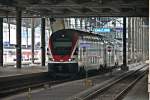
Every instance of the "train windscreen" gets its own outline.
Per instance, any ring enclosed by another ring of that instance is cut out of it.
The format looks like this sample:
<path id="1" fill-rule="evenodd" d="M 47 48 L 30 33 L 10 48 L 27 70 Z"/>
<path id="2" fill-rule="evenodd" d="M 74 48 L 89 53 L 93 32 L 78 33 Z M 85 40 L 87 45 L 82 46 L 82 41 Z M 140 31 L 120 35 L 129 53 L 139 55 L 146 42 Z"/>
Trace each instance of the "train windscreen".
<path id="1" fill-rule="evenodd" d="M 61 34 L 56 34 L 52 39 L 53 48 L 52 51 L 53 55 L 70 55 L 71 54 L 72 40 L 71 34 L 65 34 L 59 33 Z"/>

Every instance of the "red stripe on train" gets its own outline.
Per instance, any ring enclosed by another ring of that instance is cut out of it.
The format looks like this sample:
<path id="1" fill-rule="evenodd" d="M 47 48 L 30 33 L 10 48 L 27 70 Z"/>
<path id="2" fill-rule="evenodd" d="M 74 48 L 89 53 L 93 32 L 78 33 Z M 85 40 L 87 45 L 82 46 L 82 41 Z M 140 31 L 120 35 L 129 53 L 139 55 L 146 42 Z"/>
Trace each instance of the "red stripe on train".
<path id="1" fill-rule="evenodd" d="M 62 56 L 58 55 L 53 55 L 54 61 L 63 62 L 68 61 L 70 59 L 70 55 L 66 55 Z"/>

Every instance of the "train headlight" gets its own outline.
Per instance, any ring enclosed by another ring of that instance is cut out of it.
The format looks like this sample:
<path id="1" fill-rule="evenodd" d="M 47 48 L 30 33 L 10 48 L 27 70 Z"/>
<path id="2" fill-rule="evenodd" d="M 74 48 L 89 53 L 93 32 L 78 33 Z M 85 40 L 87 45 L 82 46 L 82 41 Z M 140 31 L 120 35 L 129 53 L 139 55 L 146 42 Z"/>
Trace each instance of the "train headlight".
<path id="1" fill-rule="evenodd" d="M 50 61 L 54 61 L 54 59 L 53 58 L 49 58 Z"/>
<path id="2" fill-rule="evenodd" d="M 71 61 L 71 59 L 68 59 L 68 61 Z"/>

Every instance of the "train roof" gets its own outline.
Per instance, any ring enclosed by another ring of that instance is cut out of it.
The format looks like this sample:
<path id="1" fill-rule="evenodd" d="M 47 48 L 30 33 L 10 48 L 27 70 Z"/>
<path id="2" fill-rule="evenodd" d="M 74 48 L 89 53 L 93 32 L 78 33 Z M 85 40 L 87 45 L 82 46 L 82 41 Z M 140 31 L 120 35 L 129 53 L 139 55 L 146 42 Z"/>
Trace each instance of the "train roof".
<path id="1" fill-rule="evenodd" d="M 63 30 L 59 30 L 53 33 L 52 32 L 52 36 L 54 34 L 56 34 L 62 31 L 62 32 L 65 31 L 75 32 L 80 36 L 90 36 L 97 37 L 102 39 L 103 38 L 104 40 L 105 37 L 101 35 L 88 32 L 76 30 L 74 29 L 61 29 Z"/>
<path id="2" fill-rule="evenodd" d="M 110 39 L 102 35 L 98 34 L 96 34 L 89 32 L 82 31 L 73 29 L 62 29 L 57 31 L 51 34 L 54 35 L 60 32 L 70 31 L 71 32 L 75 32 L 80 36 L 88 36 L 97 37 L 104 41 L 105 42 L 113 44 L 116 44 L 113 42 L 117 42 L 116 39 Z"/>

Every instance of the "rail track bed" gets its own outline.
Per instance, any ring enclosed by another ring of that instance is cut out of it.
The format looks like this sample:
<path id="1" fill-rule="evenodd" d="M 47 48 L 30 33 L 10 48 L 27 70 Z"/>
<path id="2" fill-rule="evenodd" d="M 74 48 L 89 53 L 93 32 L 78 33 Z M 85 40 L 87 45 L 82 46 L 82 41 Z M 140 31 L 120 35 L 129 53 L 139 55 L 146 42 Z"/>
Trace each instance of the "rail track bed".
<path id="1" fill-rule="evenodd" d="M 5 78 L 6 77 L 1 78 L 0 83 L 0 97 L 5 97 L 11 95 L 13 95 L 17 93 L 28 91 L 28 89 L 32 89 L 39 88 L 47 86 L 51 86 L 54 85 L 68 81 L 70 80 L 68 79 L 59 79 L 55 80 L 51 78 L 50 74 L 47 72 L 42 72 L 40 73 L 36 73 L 25 75 L 23 75 L 13 76 Z"/>
<path id="2" fill-rule="evenodd" d="M 50 74 L 46 72 L 42 72 L 44 73 L 37 73 L 26 75 L 22 75 L 9 77 L 7 78 L 1 78 L 0 83 L 1 87 L 0 88 L 0 98 L 3 98 L 10 97 L 14 98 L 15 95 L 18 95 L 19 97 L 15 98 L 14 100 L 21 100 L 25 97 L 24 96 L 23 97 L 24 93 L 26 98 L 26 92 L 29 92 L 30 88 L 32 91 L 32 99 L 34 100 L 34 97 L 36 98 L 35 100 L 37 100 L 38 97 L 40 99 L 41 97 L 46 94 L 50 94 L 48 95 L 42 99 L 44 100 L 48 100 L 47 99 L 44 99 L 48 97 L 49 100 L 51 100 L 50 98 L 52 97 L 52 99 L 53 100 L 55 100 L 53 97 L 58 96 L 56 97 L 60 97 L 60 99 L 56 98 L 56 99 L 57 100 L 69 100 L 66 98 L 71 98 L 75 95 L 81 92 L 86 90 L 87 88 L 85 85 L 84 80 L 86 79 L 82 79 L 80 80 L 76 78 L 75 79 L 71 78 L 59 79 L 55 80 L 51 78 Z M 115 70 L 117 71 L 114 71 L 112 76 L 108 74 L 111 74 L 109 73 L 104 73 L 96 76 L 90 77 L 89 75 L 89 79 L 92 80 L 93 84 L 93 85 L 88 88 L 88 89 L 95 86 L 100 83 L 102 84 L 106 84 L 107 83 L 112 82 L 112 80 L 116 80 L 117 77 L 123 74 L 128 73 L 120 70 Z M 144 65 L 140 65 L 136 67 L 133 67 L 133 70 L 135 70 L 142 67 L 143 66 L 147 66 L 145 63 Z M 34 91 L 39 91 L 39 93 L 35 93 Z M 65 91 L 60 93 L 59 93 L 60 91 Z M 22 94 L 23 94 L 21 97 L 19 95 Z M 131 70 L 130 73 L 132 72 Z M 40 88 L 40 92 L 39 90 Z M 10 99 L 12 100 L 14 99 Z M 77 98 L 76 100 L 78 100 Z M 61 84 L 62 83 L 64 84 Z M 59 96 L 60 95 L 62 96 Z"/>
<path id="3" fill-rule="evenodd" d="M 94 84 L 88 87 L 85 86 L 85 79 L 71 81 L 69 82 L 65 82 L 61 84 L 50 86 L 52 87 L 45 88 L 41 88 L 37 90 L 33 90 L 32 88 L 30 93 L 27 92 L 27 91 L 23 93 L 19 93 L 18 95 L 9 96 L 9 97 L 3 99 L 12 100 L 25 100 L 30 96 L 31 98 L 29 99 L 36 100 L 72 100 L 73 99 L 77 100 L 81 100 L 76 98 L 73 98 L 77 95 L 84 91 L 87 91 L 88 89 L 96 87 L 98 85 L 103 86 L 103 87 L 108 83 L 110 83 L 115 80 L 119 78 L 116 78 L 127 74 L 128 72 L 132 74 L 132 72 L 138 69 L 143 67 L 144 66 L 148 66 L 145 64 L 143 64 L 138 66 L 132 67 L 134 69 L 130 69 L 132 70 L 126 72 L 119 70 L 114 71 L 112 76 L 111 77 L 110 73 L 106 73 L 102 75 L 99 75 L 87 78 L 90 79 L 93 83 Z M 29 94 L 31 95 L 28 95 Z"/>
<path id="4" fill-rule="evenodd" d="M 118 79 L 111 83 L 106 85 L 105 87 L 101 88 L 96 91 L 93 91 L 95 92 L 88 94 L 90 95 L 86 95 L 85 97 L 83 97 L 76 100 L 81 100 L 79 99 L 84 100 L 121 100 L 129 91 L 136 83 L 137 82 L 148 72 L 146 67 L 143 67 L 133 72 Z"/>

